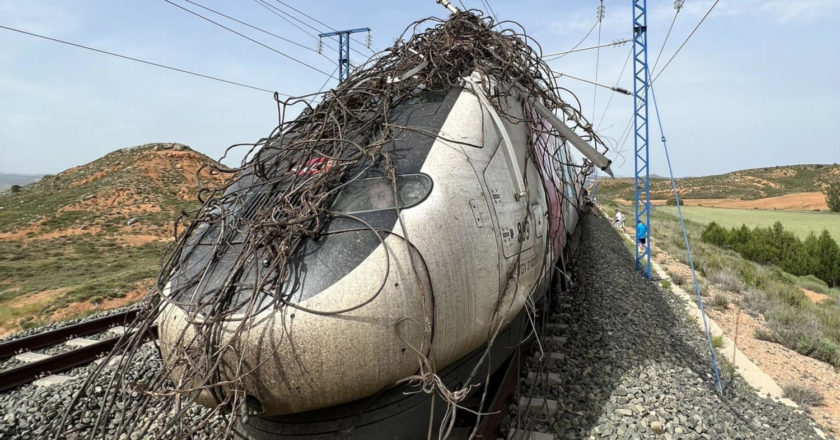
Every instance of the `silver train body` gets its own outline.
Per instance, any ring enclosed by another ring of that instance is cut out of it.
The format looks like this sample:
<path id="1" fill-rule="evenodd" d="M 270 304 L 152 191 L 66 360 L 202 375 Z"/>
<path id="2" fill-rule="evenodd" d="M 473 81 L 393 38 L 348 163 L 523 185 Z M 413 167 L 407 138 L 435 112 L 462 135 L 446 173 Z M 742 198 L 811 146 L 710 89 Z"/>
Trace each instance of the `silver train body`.
<path id="1" fill-rule="evenodd" d="M 494 108 L 475 84 L 482 79 L 475 76 L 448 91 L 430 92 L 395 109 L 391 118 L 399 128 L 394 141 L 386 146 L 396 166 L 399 212 L 382 199 L 381 191 L 391 191 L 380 176 L 361 179 L 346 187 L 336 200 L 336 215 L 321 238 L 309 242 L 300 256 L 287 292 L 296 305 L 327 313 L 366 304 L 346 313 L 313 314 L 290 307 L 262 311 L 238 342 L 239 352 L 226 354 L 222 362 L 252 370 L 242 381 L 248 395 L 259 408 L 262 415 L 250 418 L 244 429 L 254 438 L 318 437 L 403 438 L 426 435 L 430 397 L 405 385 L 394 387 L 401 379 L 417 374 L 422 359 L 427 359 L 450 389 L 457 389 L 479 361 L 496 369 L 528 332 L 523 310 L 527 302 L 546 291 L 558 260 L 578 219 L 580 180 L 566 144 L 533 130 L 545 124 L 521 99 L 509 98 L 503 113 L 525 122 L 512 123 Z M 201 296 L 206 286 L 181 286 L 174 277 L 163 296 L 173 299 L 159 318 L 160 347 L 165 361 L 192 335 L 183 303 Z M 192 265 L 201 266 L 203 241 L 193 242 Z M 208 407 L 217 404 L 217 397 L 205 391 L 199 400 Z M 489 362 L 480 355 L 492 348 Z M 263 294 L 243 290 L 242 296 Z"/>

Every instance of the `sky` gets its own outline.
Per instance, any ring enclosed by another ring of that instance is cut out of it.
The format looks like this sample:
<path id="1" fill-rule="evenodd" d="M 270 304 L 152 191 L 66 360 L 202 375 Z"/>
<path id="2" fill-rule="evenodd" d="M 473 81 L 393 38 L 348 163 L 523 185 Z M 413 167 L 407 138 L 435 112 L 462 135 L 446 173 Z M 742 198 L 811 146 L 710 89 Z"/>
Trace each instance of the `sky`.
<path id="1" fill-rule="evenodd" d="M 840 163 L 840 0 L 721 0 L 653 85 L 676 176 L 710 175 L 747 168 L 806 163 Z M 153 142 L 181 142 L 214 158 L 220 158 L 229 144 L 255 141 L 269 134 L 278 121 L 272 93 L 230 85 L 75 48 L 0 29 L 0 173 L 51 174 L 92 161 L 116 149 Z M 318 31 L 370 27 L 373 51 L 389 47 L 414 20 L 430 16 L 447 17 L 447 11 L 433 0 L 363 2 L 331 0 L 197 0 L 193 1 L 305 46 L 301 47 L 216 16 L 182 0 L 170 1 L 191 8 L 312 67 L 308 67 L 207 22 L 163 0 L 0 0 L 0 25 L 11 27 L 291 95 L 309 94 L 337 83 L 328 75 L 336 69 L 336 41 L 325 39 L 323 55 L 316 53 Z M 489 0 L 498 19 L 519 22 L 546 54 L 573 48 L 595 24 L 599 1 Z M 623 177 L 633 175 L 633 142 L 618 143 L 632 116 L 633 98 L 563 76 L 558 83 L 573 92 L 598 132 L 611 143 L 614 173 Z M 620 73 L 632 46 L 627 45 L 575 52 L 548 63 L 557 72 L 632 90 L 632 62 Z M 712 5 L 714 0 L 685 0 L 656 69 L 660 70 Z M 605 15 L 600 25 L 600 44 L 632 37 L 631 0 L 604 0 Z M 675 14 L 673 1 L 648 1 L 648 58 L 653 66 Z M 650 173 L 669 175 L 654 112 L 650 109 Z M 352 58 L 358 63 L 370 55 L 363 33 L 356 36 Z M 598 45 L 599 30 L 597 26 L 579 48 Z M 455 1 L 456 6 L 485 9 L 482 0 Z M 288 8 L 292 6 L 318 20 L 322 25 Z M 283 11 L 312 26 L 308 27 L 279 12 Z M 240 160 L 236 153 L 227 164 Z"/>

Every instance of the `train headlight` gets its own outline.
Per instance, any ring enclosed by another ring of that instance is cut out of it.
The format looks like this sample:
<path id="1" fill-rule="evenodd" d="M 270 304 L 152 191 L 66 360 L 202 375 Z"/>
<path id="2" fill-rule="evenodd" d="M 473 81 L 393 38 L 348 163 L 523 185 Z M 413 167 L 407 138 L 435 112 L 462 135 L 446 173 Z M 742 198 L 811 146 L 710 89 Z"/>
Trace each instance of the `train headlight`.
<path id="1" fill-rule="evenodd" d="M 333 205 L 332 211 L 340 213 L 351 214 L 378 211 L 397 208 L 404 209 L 415 206 L 424 201 L 433 187 L 431 178 L 424 174 L 397 175 L 395 185 L 390 179 L 382 177 L 361 179 L 350 182 L 342 189 Z M 393 193 L 396 185 L 397 197 Z"/>

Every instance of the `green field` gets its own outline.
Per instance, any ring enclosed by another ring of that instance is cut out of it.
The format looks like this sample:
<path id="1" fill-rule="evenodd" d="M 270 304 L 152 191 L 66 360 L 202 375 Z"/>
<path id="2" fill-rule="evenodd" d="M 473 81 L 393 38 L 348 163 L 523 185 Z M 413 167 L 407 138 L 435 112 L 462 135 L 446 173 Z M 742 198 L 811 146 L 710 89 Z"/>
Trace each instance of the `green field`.
<path id="1" fill-rule="evenodd" d="M 682 212 L 686 219 L 703 224 L 707 224 L 713 221 L 726 228 L 737 227 L 744 224 L 751 228 L 756 226 L 767 227 L 778 221 L 782 223 L 785 229 L 792 232 L 804 240 L 811 231 L 818 235 L 823 229 L 827 229 L 836 241 L 840 241 L 840 214 L 825 212 L 803 212 L 731 209 L 690 206 L 682 206 Z M 658 206 L 653 209 L 657 211 L 677 215 L 675 206 Z"/>

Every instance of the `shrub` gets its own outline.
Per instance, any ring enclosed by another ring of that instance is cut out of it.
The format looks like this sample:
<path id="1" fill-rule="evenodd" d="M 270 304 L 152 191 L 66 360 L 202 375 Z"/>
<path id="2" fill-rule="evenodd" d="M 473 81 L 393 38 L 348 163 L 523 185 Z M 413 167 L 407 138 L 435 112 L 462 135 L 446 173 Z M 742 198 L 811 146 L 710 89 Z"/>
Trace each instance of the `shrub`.
<path id="1" fill-rule="evenodd" d="M 724 310 L 728 306 L 729 302 L 725 296 L 721 294 L 717 294 L 712 297 L 710 304 L 714 309 L 719 310 Z"/>
<path id="2" fill-rule="evenodd" d="M 825 195 L 826 202 L 830 210 L 834 212 L 840 212 L 840 179 L 835 181 L 829 182 L 823 187 L 823 192 Z"/>
<path id="3" fill-rule="evenodd" d="M 673 273 L 671 276 L 671 279 L 673 283 L 679 286 L 682 286 L 686 282 L 685 278 L 681 275 L 677 273 Z"/>
<path id="4" fill-rule="evenodd" d="M 788 398 L 807 409 L 814 406 L 819 406 L 824 404 L 824 397 L 816 390 L 807 386 L 790 383 L 782 387 L 784 397 Z"/>
<path id="5" fill-rule="evenodd" d="M 717 270 L 710 273 L 707 278 L 711 283 L 725 290 L 739 293 L 744 287 L 743 282 L 737 274 L 728 269 L 724 268 L 724 269 Z"/>
<path id="6" fill-rule="evenodd" d="M 19 193 L 21 190 L 21 186 L 16 184 L 14 185 L 12 185 L 10 189 L 12 193 Z"/>
<path id="7" fill-rule="evenodd" d="M 666 205 L 669 206 L 676 206 L 677 204 L 677 200 L 674 198 L 668 198 L 666 201 Z M 679 204 L 680 206 L 684 206 L 684 201 L 683 199 L 679 199 Z"/>
<path id="8" fill-rule="evenodd" d="M 715 222 L 711 222 L 701 234 L 701 240 L 704 242 L 716 245 L 722 247 L 727 244 L 727 231 L 722 227 Z"/>
<path id="9" fill-rule="evenodd" d="M 756 328 L 754 332 L 754 336 L 756 339 L 771 342 L 777 342 L 772 332 L 766 329 L 762 328 Z"/>
<path id="10" fill-rule="evenodd" d="M 713 348 L 719 348 L 723 346 L 723 342 L 724 342 L 722 334 L 718 336 L 713 336 L 711 339 L 712 344 Z"/>
<path id="11" fill-rule="evenodd" d="M 670 289 L 671 285 L 671 282 L 663 279 L 663 280 L 660 281 L 662 288 L 667 290 Z"/>

